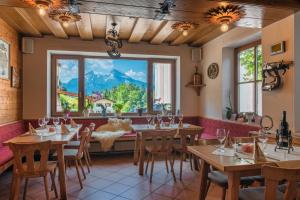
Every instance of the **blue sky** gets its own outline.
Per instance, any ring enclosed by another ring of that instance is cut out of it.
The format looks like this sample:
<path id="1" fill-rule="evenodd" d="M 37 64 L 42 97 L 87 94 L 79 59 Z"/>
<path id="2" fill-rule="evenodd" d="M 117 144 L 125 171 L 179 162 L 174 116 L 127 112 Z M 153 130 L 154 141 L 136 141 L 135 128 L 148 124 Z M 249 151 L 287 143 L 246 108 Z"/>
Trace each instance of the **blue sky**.
<path id="1" fill-rule="evenodd" d="M 85 59 L 85 73 L 88 73 L 90 71 L 94 71 L 94 73 L 99 75 L 110 74 L 111 70 L 115 69 L 119 71 L 136 80 L 146 82 L 147 76 L 147 66 L 148 64 L 146 60 L 132 60 L 120 59 L 116 60 L 106 59 Z M 77 60 L 58 60 L 58 62 L 61 66 L 61 71 L 58 72 L 61 82 L 66 83 L 73 79 L 78 77 L 78 64 Z"/>

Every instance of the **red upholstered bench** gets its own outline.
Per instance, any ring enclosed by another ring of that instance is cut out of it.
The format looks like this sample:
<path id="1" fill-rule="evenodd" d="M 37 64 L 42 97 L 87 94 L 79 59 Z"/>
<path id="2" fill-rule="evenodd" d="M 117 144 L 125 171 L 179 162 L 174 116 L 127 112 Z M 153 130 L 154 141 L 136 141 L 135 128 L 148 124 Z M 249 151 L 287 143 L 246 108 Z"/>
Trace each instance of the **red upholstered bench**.
<path id="1" fill-rule="evenodd" d="M 218 128 L 223 128 L 227 130 L 230 130 L 230 136 L 235 137 L 245 137 L 249 136 L 249 131 L 256 131 L 260 129 L 259 125 L 243 123 L 231 121 L 224 120 L 220 120 L 212 119 L 201 117 L 200 120 L 200 126 L 204 127 L 204 130 L 201 136 L 202 139 L 215 139 L 216 137 L 216 132 Z"/>
<path id="2" fill-rule="evenodd" d="M 14 122 L 6 124 L 0 126 L 0 174 L 13 164 L 12 163 L 13 154 L 10 150 L 8 146 L 3 146 L 3 144 L 2 143 L 18 135 L 25 133 L 26 131 L 24 124 L 24 121 L 16 121 L 18 122 Z"/>

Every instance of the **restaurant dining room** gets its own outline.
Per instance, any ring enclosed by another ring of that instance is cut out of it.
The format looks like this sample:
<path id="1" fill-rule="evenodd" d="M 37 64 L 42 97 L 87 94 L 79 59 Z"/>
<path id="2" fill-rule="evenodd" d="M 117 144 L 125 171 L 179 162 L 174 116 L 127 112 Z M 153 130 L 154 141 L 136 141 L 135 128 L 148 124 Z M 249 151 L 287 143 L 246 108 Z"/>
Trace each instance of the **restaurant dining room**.
<path id="1" fill-rule="evenodd" d="M 124 0 L 0 0 L 0 200 L 177 200 L 300 200 L 300 136 L 300 69 L 300 38 L 300 0 L 294 0 Z"/>

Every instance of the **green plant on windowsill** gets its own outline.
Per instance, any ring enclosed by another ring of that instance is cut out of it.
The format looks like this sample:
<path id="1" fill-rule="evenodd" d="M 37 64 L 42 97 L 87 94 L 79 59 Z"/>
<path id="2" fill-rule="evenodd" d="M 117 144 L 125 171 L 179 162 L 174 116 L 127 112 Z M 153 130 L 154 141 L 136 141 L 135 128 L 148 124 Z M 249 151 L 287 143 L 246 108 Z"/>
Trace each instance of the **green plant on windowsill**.
<path id="1" fill-rule="evenodd" d="M 89 115 L 93 110 L 94 106 L 94 102 L 93 104 L 92 100 L 88 99 L 86 99 L 84 107 L 83 114 L 85 117 L 89 117 Z"/>
<path id="2" fill-rule="evenodd" d="M 228 105 L 225 109 L 226 115 L 226 119 L 230 120 L 232 116 L 233 112 L 233 110 L 231 102 L 231 97 L 229 93 L 229 107 Z"/>
<path id="3" fill-rule="evenodd" d="M 107 106 L 102 104 L 98 105 L 100 106 L 102 110 L 101 114 L 102 112 L 102 116 L 104 116 L 104 118 L 107 114 Z"/>
<path id="4" fill-rule="evenodd" d="M 122 115 L 121 114 L 121 112 L 123 108 L 123 104 L 118 103 L 114 103 L 116 104 L 113 104 L 113 108 L 117 115 L 118 116 Z"/>

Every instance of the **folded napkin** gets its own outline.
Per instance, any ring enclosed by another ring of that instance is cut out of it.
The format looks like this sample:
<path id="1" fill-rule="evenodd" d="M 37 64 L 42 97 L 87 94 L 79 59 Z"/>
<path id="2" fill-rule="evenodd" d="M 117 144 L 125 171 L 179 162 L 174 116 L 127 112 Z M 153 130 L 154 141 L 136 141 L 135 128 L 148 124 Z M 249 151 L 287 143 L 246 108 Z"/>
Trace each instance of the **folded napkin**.
<path id="1" fill-rule="evenodd" d="M 227 134 L 226 138 L 225 136 L 224 144 L 224 148 L 233 148 L 232 138 Z"/>
<path id="2" fill-rule="evenodd" d="M 61 124 L 61 132 L 62 134 L 66 134 L 70 133 L 69 129 L 62 123 Z"/>
<path id="3" fill-rule="evenodd" d="M 78 126 L 78 124 L 72 119 L 71 118 L 70 125 L 71 123 L 71 128 L 77 128 Z"/>
<path id="4" fill-rule="evenodd" d="M 258 144 L 257 138 L 256 140 L 254 137 L 254 147 L 253 158 L 255 162 L 266 162 L 266 158 L 263 152 Z"/>
<path id="5" fill-rule="evenodd" d="M 29 134 L 32 135 L 36 135 L 37 133 L 37 132 L 33 127 L 30 122 L 29 125 Z"/>

